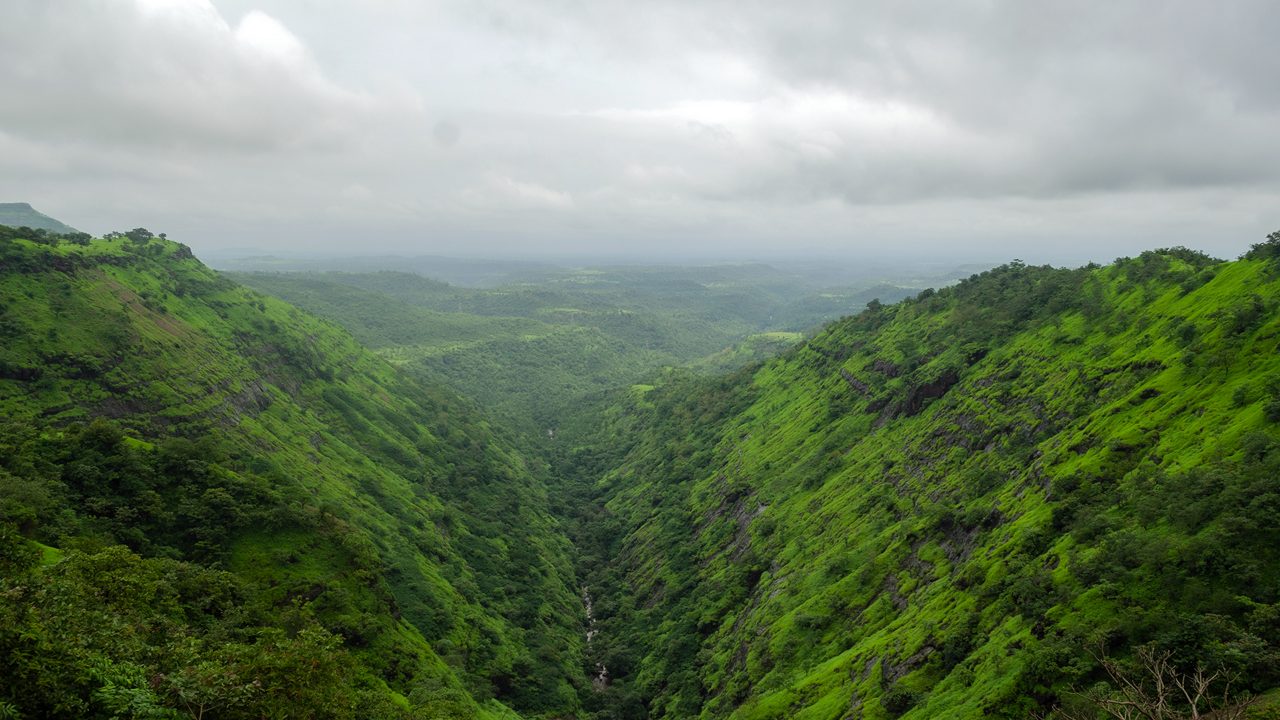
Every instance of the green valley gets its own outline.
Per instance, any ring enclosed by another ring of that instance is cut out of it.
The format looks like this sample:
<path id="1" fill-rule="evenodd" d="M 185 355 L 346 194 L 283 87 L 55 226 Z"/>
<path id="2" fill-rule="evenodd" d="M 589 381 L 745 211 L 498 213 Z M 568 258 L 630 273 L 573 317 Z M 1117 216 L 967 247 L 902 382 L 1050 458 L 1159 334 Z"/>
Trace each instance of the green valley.
<path id="1" fill-rule="evenodd" d="M 0 37 L 0 293 L 0 720 L 1280 720 L 1280 1 L 1199 2 L 612 1 L 1 0 Z"/>
<path id="2" fill-rule="evenodd" d="M 140 229 L 99 238 L 0 227 L 0 717 L 267 717 L 680 719 L 1098 717 L 1159 658 L 1172 679 L 1206 668 L 1218 701 L 1263 698 L 1249 712 L 1269 719 L 1280 676 L 1280 233 L 1231 262 L 1179 247 L 1071 270 L 1012 262 L 938 289 L 798 287 L 789 275 L 757 266 L 577 269 L 475 288 L 394 272 L 215 273 L 183 246 Z"/>

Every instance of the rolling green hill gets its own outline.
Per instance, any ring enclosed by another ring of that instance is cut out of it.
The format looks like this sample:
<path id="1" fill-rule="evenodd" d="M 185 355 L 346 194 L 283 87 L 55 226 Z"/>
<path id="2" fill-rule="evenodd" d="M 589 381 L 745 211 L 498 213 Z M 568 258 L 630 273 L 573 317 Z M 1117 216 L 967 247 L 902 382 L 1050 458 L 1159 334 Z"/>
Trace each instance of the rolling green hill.
<path id="1" fill-rule="evenodd" d="M 0 697 L 23 716 L 141 716 L 157 708 L 216 708 L 218 717 L 506 717 L 514 707 L 528 716 L 573 712 L 580 682 L 581 614 L 568 545 L 549 513 L 541 473 L 456 397 L 405 376 L 326 322 L 230 282 L 199 264 L 185 247 L 137 231 L 100 240 L 25 239 L 6 229 L 0 247 L 0 515 L 5 522 L 0 611 Z M 51 565 L 40 569 L 20 536 L 39 543 Z"/>

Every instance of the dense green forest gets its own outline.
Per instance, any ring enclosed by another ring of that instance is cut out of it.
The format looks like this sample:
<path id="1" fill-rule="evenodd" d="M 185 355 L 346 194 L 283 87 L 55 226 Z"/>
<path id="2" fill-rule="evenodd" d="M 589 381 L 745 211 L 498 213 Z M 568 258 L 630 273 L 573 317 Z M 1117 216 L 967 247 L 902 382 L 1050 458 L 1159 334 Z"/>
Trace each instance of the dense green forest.
<path id="1" fill-rule="evenodd" d="M 219 276 L 183 247 L 141 229 L 100 238 L 0 227 L 0 717 L 803 718 L 1025 718 L 1060 711 L 1090 718 L 1155 656 L 1178 678 L 1200 666 L 1222 675 L 1212 691 L 1268 696 L 1280 682 L 1280 233 L 1230 263 L 1177 247 L 1076 270 L 1008 264 L 895 303 L 875 301 L 800 342 L 790 321 L 761 322 L 778 296 L 670 275 L 635 283 L 589 276 L 477 291 L 396 273 Z"/>

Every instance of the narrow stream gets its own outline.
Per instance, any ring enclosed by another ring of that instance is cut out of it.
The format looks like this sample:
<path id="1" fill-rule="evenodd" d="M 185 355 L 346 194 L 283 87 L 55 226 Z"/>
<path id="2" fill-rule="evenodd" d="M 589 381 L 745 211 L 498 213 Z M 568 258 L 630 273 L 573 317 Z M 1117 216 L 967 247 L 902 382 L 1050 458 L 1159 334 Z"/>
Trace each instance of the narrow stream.
<path id="1" fill-rule="evenodd" d="M 587 586 L 583 586 L 582 593 L 582 599 L 587 620 L 585 637 L 587 645 L 586 652 L 588 657 L 592 657 L 592 644 L 595 637 L 598 633 L 591 595 Z M 596 662 L 596 672 L 592 680 L 593 689 L 598 692 L 603 691 L 609 685 L 609 677 L 606 665 L 602 662 Z"/>

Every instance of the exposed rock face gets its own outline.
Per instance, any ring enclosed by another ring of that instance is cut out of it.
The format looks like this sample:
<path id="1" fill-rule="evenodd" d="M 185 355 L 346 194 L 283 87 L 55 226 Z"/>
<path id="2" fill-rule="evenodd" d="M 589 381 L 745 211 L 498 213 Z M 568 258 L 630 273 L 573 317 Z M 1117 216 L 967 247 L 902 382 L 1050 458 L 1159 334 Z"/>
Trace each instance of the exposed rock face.
<path id="1" fill-rule="evenodd" d="M 949 369 L 932 381 L 913 387 L 902 404 L 901 415 L 910 416 L 918 414 L 923 408 L 926 400 L 935 399 L 941 397 L 952 387 L 959 382 L 959 374 L 953 369 Z"/>
<path id="2" fill-rule="evenodd" d="M 876 359 L 872 365 L 872 370 L 880 373 L 890 378 L 897 378 L 901 373 L 900 368 L 893 363 L 883 359 Z"/>
<path id="3" fill-rule="evenodd" d="M 843 379 L 848 383 L 850 387 L 861 395 L 868 396 L 871 394 L 870 387 L 859 379 L 846 369 L 841 369 L 840 373 Z"/>
<path id="4" fill-rule="evenodd" d="M 882 411 L 876 421 L 876 426 L 881 426 L 893 419 L 901 417 L 909 417 L 919 414 L 929 400 L 940 398 L 960 381 L 959 371 L 949 368 L 932 380 L 911 386 L 904 397 L 899 400 L 890 402 L 883 396 L 874 401 L 867 409 L 872 412 Z"/>

